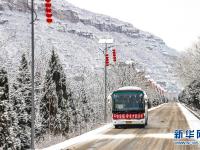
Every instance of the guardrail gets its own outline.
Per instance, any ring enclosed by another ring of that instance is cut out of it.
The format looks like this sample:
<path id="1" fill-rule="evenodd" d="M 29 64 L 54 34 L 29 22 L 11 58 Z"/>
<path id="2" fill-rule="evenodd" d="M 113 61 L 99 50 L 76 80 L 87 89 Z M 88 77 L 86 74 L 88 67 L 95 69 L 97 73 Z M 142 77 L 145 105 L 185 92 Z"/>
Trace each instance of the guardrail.
<path id="1" fill-rule="evenodd" d="M 183 103 L 181 103 L 185 108 L 189 110 L 192 114 L 200 120 L 200 114 L 198 114 L 198 113 L 194 111 L 185 104 Z"/>

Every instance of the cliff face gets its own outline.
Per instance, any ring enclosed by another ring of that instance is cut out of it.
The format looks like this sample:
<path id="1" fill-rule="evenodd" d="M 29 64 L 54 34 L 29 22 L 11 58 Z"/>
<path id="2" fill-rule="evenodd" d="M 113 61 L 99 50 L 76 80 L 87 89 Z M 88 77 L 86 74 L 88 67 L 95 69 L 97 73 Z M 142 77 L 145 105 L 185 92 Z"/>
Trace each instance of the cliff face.
<path id="1" fill-rule="evenodd" d="M 117 50 L 117 61 L 125 61 L 134 60 L 139 64 L 138 67 L 145 68 L 148 74 L 154 79 L 163 83 L 168 82 L 167 87 L 176 89 L 176 75 L 173 70 L 174 69 L 173 65 L 178 56 L 177 51 L 166 46 L 162 39 L 151 34 L 140 30 L 136 28 L 129 23 L 123 22 L 105 15 L 97 14 L 84 10 L 78 8 L 65 1 L 56 0 L 52 1 L 54 22 L 50 25 L 45 22 L 44 5 L 44 0 L 37 0 L 35 3 L 35 10 L 37 14 L 37 19 L 35 23 L 35 36 L 37 68 L 41 70 L 45 68 L 49 55 L 52 49 L 56 50 L 60 57 L 67 74 L 70 77 L 78 76 L 81 68 L 85 68 L 91 72 L 96 73 L 103 73 L 103 55 L 99 48 L 103 49 L 104 45 L 98 44 L 98 39 L 107 37 L 111 38 L 115 41 L 113 45 Z M 30 29 L 30 15 L 29 4 L 24 0 L 1 0 L 0 5 L 0 54 L 0 63 L 6 64 L 11 70 L 15 70 L 13 66 L 16 66 L 22 52 L 26 52 L 30 56 L 30 40 L 31 36 Z"/>

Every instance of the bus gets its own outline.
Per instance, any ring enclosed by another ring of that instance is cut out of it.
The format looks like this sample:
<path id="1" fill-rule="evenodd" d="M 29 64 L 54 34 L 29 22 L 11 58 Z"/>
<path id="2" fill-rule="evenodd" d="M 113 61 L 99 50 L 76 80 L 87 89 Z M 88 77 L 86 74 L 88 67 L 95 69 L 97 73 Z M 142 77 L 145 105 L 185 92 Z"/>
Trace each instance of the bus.
<path id="1" fill-rule="evenodd" d="M 127 86 L 128 87 L 123 87 L 111 93 L 109 98 L 112 103 L 112 115 L 113 125 L 117 128 L 128 125 L 139 125 L 143 127 L 148 124 L 148 98 L 145 92 L 140 88 L 139 87 Z"/>

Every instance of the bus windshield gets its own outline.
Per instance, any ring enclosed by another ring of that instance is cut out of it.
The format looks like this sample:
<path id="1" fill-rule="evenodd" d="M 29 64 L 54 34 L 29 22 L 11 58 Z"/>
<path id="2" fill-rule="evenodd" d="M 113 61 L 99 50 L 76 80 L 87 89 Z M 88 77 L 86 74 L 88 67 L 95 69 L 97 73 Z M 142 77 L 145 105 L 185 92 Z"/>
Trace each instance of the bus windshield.
<path id="1" fill-rule="evenodd" d="M 113 111 L 116 112 L 127 112 L 136 111 L 140 111 L 144 110 L 144 93 L 141 91 L 117 91 L 112 94 L 113 107 Z"/>

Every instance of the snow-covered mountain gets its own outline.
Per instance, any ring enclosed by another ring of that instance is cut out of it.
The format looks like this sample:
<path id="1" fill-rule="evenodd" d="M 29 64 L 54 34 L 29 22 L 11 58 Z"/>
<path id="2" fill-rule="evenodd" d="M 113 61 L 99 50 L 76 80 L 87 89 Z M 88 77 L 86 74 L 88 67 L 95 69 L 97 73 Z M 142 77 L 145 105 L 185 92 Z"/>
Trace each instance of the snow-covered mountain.
<path id="1" fill-rule="evenodd" d="M 137 62 L 139 67 L 146 69 L 147 72 L 152 78 L 161 83 L 168 82 L 167 86 L 168 88 L 173 87 L 175 88 L 176 82 L 175 83 L 176 76 L 174 72 L 174 63 L 178 56 L 178 52 L 165 44 L 163 40 L 147 32 L 139 30 L 129 23 L 107 16 L 90 12 L 76 7 L 64 0 L 53 0 L 52 4 L 53 6 L 53 16 L 54 22 L 50 25 L 47 24 L 45 20 L 44 4 L 45 0 L 35 0 L 35 9 L 37 16 L 35 24 L 35 40 L 36 48 L 35 46 L 36 60 L 36 66 L 41 70 L 45 69 L 47 61 L 52 49 L 55 49 L 59 55 L 67 75 L 67 77 L 72 78 L 79 76 L 81 68 L 85 68 L 92 72 L 98 73 L 103 73 L 103 55 L 99 48 L 103 49 L 105 45 L 101 45 L 97 42 L 99 38 L 113 38 L 114 42 L 113 46 L 117 49 L 117 61 L 128 61 L 132 60 Z M 29 2 L 22 0 L 0 0 L 0 64 L 3 64 L 10 68 L 11 72 L 15 72 L 22 52 L 26 52 L 30 57 L 31 51 L 31 34 Z"/>

